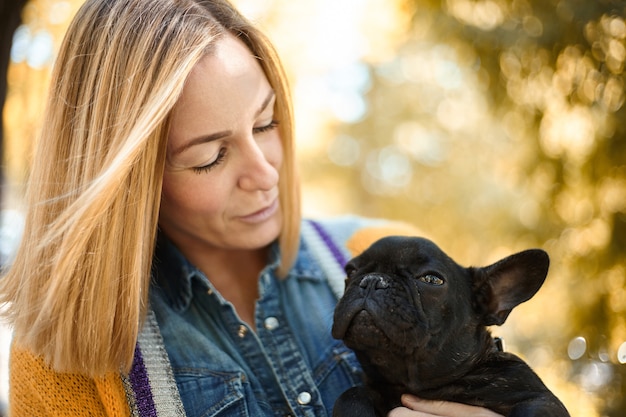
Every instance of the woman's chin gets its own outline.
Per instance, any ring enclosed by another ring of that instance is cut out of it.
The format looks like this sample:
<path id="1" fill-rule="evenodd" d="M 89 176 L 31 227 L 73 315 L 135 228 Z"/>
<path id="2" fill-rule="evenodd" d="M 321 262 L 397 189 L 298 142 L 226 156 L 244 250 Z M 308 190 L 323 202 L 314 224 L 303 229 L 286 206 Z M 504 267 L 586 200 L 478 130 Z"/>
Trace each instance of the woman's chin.
<path id="1" fill-rule="evenodd" d="M 279 237 L 282 230 L 282 217 L 279 212 L 276 215 L 261 224 L 255 225 L 249 233 L 243 233 L 242 236 L 245 236 L 244 241 L 241 242 L 242 245 L 247 246 L 248 249 L 256 249 L 265 247 L 271 244 Z"/>

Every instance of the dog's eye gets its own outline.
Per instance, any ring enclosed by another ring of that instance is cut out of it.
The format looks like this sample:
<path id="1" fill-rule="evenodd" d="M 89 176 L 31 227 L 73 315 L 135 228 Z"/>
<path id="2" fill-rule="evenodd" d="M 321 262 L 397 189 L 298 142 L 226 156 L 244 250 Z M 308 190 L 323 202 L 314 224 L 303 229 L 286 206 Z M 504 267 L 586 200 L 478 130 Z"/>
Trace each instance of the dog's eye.
<path id="1" fill-rule="evenodd" d="M 435 275 L 431 274 L 425 274 L 427 275 L 420 276 L 418 279 L 423 282 L 432 285 L 436 286 L 440 286 L 444 284 L 444 283 L 443 279 Z"/>

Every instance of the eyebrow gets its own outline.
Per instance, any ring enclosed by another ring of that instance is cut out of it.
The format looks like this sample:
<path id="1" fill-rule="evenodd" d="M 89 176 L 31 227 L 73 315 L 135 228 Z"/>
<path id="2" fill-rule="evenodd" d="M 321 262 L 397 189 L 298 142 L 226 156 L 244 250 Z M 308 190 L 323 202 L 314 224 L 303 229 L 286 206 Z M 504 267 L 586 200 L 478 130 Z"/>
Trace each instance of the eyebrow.
<path id="1" fill-rule="evenodd" d="M 201 144 L 206 143 L 224 138 L 230 136 L 233 132 L 229 130 L 214 133 L 207 135 L 203 135 L 190 140 L 185 143 L 177 148 L 173 149 L 171 153 L 172 156 L 177 155 L 194 146 Z M 269 104 L 275 96 L 275 92 L 271 88 L 268 94 L 257 111 L 256 111 L 254 116 L 255 118 L 265 111 Z"/>

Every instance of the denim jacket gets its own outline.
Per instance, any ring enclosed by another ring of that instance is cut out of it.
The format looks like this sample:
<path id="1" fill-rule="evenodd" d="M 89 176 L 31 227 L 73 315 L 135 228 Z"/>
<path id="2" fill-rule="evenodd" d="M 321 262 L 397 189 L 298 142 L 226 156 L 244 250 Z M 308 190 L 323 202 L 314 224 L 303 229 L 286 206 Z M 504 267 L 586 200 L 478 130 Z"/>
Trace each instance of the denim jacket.
<path id="1" fill-rule="evenodd" d="M 311 245 L 303 239 L 294 265 L 285 279 L 278 279 L 273 271 L 280 261 L 277 246 L 273 247 L 270 261 L 259 277 L 259 298 L 256 305 L 255 332 L 239 319 L 232 305 L 219 294 L 206 276 L 189 262 L 165 236 L 160 235 L 155 256 L 150 302 L 156 317 L 186 416 L 331 416 L 334 401 L 344 390 L 361 382 L 361 370 L 353 353 L 330 335 L 337 295 L 332 291 L 325 269 L 312 253 Z M 351 217 L 319 223 L 327 241 L 331 240 L 332 249 L 346 260 L 350 255 L 344 243 L 354 232 L 369 223 L 362 219 Z"/>

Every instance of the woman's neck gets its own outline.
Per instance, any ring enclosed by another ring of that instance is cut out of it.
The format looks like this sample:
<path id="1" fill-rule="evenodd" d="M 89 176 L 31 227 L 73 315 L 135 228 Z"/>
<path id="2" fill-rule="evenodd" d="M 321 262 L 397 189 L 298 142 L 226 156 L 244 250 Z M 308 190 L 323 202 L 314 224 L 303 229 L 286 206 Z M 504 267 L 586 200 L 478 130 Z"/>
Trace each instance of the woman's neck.
<path id="1" fill-rule="evenodd" d="M 259 296 L 259 276 L 262 270 L 267 265 L 268 247 L 256 250 L 214 250 L 199 252 L 190 256 L 185 254 L 192 263 L 204 273 L 215 288 L 223 297 L 233 305 L 240 319 L 248 324 L 251 328 L 255 330 L 255 313 L 256 301 Z"/>

